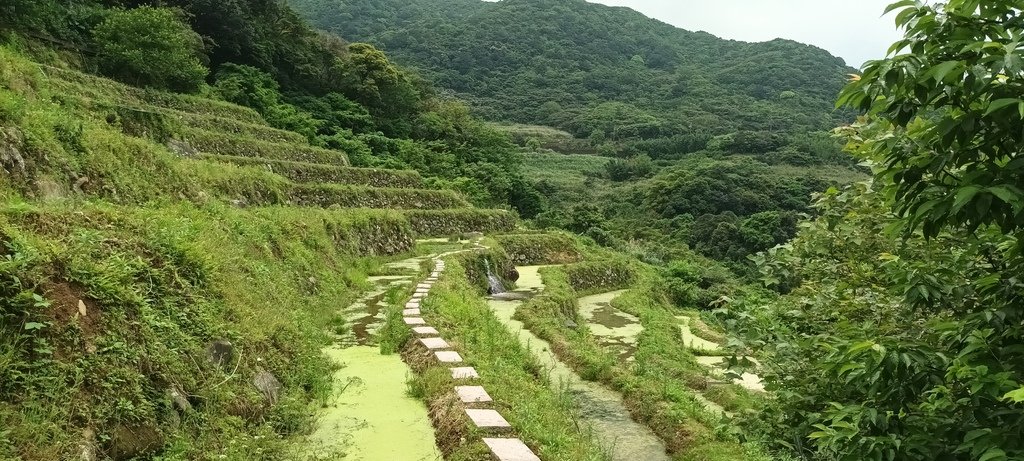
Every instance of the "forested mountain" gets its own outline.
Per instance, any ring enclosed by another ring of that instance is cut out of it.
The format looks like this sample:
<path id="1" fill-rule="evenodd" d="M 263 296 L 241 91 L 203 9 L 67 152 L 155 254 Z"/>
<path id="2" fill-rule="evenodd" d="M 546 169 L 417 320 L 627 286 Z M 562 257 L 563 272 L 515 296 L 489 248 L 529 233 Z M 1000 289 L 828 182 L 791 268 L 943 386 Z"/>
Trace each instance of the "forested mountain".
<path id="1" fill-rule="evenodd" d="M 556 227 L 587 235 L 611 247 L 637 250 L 643 260 L 669 261 L 688 247 L 747 271 L 747 256 L 792 238 L 798 213 L 808 212 L 811 194 L 858 177 L 854 163 L 828 131 L 854 120 L 849 109 L 835 110 L 835 100 L 851 70 L 843 61 L 818 48 L 786 40 L 756 43 L 725 40 L 703 32 L 689 32 L 650 18 L 628 8 L 610 7 L 581 0 L 506 0 L 498 2 L 475 0 L 288 0 L 315 25 L 351 40 L 367 41 L 387 51 L 396 62 L 416 69 L 423 77 L 468 102 L 476 115 L 505 124 L 515 143 L 529 151 L 549 149 L 562 154 L 594 154 L 611 159 L 595 171 L 591 158 L 564 162 L 540 154 L 527 157 L 536 167 L 553 166 L 560 174 L 527 177 L 547 200 L 523 215 L 541 227 Z M 581 173 L 587 177 L 583 183 L 574 181 Z M 553 127 L 554 131 L 520 124 Z"/>
<path id="2" fill-rule="evenodd" d="M 316 30 L 284 3 L 273 1 L 218 0 L 126 1 L 84 0 L 60 1 L 13 0 L 3 4 L 0 28 L 22 31 L 79 55 L 84 66 L 134 85 L 203 94 L 253 108 L 273 127 L 300 133 L 314 145 L 345 152 L 355 166 L 417 169 L 438 186 L 459 189 L 478 205 L 526 204 L 519 210 L 528 214 L 537 208 L 538 196 L 519 174 L 519 159 L 504 135 L 473 118 L 461 102 L 439 97 L 434 87 L 390 61 L 388 56 L 369 44 L 351 43 Z M 154 51 L 162 59 L 154 60 L 137 50 Z M 158 34 L 155 40 L 146 33 Z"/>
<path id="3" fill-rule="evenodd" d="M 833 112 L 835 98 L 850 70 L 843 61 L 820 49 L 786 40 L 752 43 L 724 40 L 702 32 L 690 32 L 646 17 L 632 9 L 608 7 L 579 0 L 507 0 L 499 2 L 468 0 L 289 0 L 317 26 L 351 40 L 367 41 L 382 47 L 399 62 L 419 69 L 426 77 L 470 102 L 475 110 L 489 119 L 554 126 L 583 138 L 591 136 L 614 139 L 683 137 L 694 138 L 743 131 L 793 132 L 831 128 L 848 119 L 845 112 Z M 689 150 L 697 150 L 701 143 L 694 142 Z"/>

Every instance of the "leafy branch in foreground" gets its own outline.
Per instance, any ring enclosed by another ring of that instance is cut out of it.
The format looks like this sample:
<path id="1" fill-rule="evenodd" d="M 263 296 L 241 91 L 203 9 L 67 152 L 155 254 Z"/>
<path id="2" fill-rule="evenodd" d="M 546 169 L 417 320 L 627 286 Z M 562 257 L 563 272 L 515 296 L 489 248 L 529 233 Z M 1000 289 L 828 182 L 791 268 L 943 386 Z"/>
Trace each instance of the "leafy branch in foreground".
<path id="1" fill-rule="evenodd" d="M 740 350 L 758 349 L 765 359 L 769 389 L 776 397 L 761 414 L 744 422 L 776 447 L 811 460 L 1024 460 L 1024 254 L 1024 194 L 1021 190 L 1024 162 L 1020 149 L 1024 136 L 1024 61 L 1022 51 L 1024 17 L 1016 1 L 961 0 L 945 3 L 897 2 L 890 7 L 906 37 L 892 46 L 889 58 L 868 63 L 862 76 L 855 77 L 839 101 L 867 114 L 858 124 L 845 130 L 851 151 L 875 166 L 875 181 L 825 193 L 818 200 L 819 217 L 805 224 L 795 240 L 755 258 L 767 281 L 793 291 L 773 303 L 739 302 L 720 310 L 723 320 L 740 334 L 732 344 Z"/>

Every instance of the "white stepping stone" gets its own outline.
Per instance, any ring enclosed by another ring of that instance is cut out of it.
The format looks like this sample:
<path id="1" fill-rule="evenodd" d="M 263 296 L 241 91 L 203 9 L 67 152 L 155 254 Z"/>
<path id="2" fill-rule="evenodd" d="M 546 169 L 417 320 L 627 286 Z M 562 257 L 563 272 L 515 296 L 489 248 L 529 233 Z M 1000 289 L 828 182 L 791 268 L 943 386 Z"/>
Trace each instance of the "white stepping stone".
<path id="1" fill-rule="evenodd" d="M 426 323 L 424 319 L 419 317 L 406 317 L 405 316 L 404 321 L 406 325 L 426 325 Z"/>
<path id="2" fill-rule="evenodd" d="M 510 428 L 511 426 L 497 411 L 489 409 L 466 409 L 465 412 L 477 427 L 482 428 L 502 428 L 500 429 Z"/>
<path id="3" fill-rule="evenodd" d="M 412 294 L 412 300 L 415 301 L 426 297 L 427 295 L 427 293 L 417 293 L 419 292 Z"/>
<path id="4" fill-rule="evenodd" d="M 425 294 L 429 293 L 429 291 L 431 290 L 427 289 L 420 288 L 415 290 L 415 294 Z"/>
<path id="5" fill-rule="evenodd" d="M 403 312 L 403 316 L 411 317 L 414 316 L 420 316 L 421 314 L 421 310 L 417 308 L 412 308 L 408 309 L 404 309 Z"/>
<path id="6" fill-rule="evenodd" d="M 484 438 L 483 441 L 490 449 L 493 455 L 500 461 L 541 461 L 524 442 L 519 439 L 511 438 Z"/>
<path id="7" fill-rule="evenodd" d="M 432 350 L 449 348 L 450 346 L 444 339 L 437 337 L 432 338 L 423 338 L 419 341 L 427 348 Z"/>
<path id="8" fill-rule="evenodd" d="M 478 379 L 479 375 L 473 367 L 458 367 L 450 369 L 451 373 L 453 379 Z"/>
<path id="9" fill-rule="evenodd" d="M 432 284 L 422 283 L 423 284 L 418 284 L 417 287 L 419 289 L 426 289 L 428 290 L 432 288 Z"/>
<path id="10" fill-rule="evenodd" d="M 420 308 L 420 303 L 417 301 L 410 301 L 406 303 L 405 308 L 410 309 L 416 309 Z"/>
<path id="11" fill-rule="evenodd" d="M 456 386 L 456 392 L 463 403 L 473 403 L 490 402 L 493 400 L 482 386 Z"/>
<path id="12" fill-rule="evenodd" d="M 435 356 L 440 362 L 445 363 L 461 363 L 463 360 L 461 356 L 457 352 L 453 351 L 436 351 Z"/>
<path id="13" fill-rule="evenodd" d="M 419 335 L 437 335 L 440 333 L 435 328 L 427 326 L 423 326 L 419 327 L 412 328 L 414 332 Z"/>

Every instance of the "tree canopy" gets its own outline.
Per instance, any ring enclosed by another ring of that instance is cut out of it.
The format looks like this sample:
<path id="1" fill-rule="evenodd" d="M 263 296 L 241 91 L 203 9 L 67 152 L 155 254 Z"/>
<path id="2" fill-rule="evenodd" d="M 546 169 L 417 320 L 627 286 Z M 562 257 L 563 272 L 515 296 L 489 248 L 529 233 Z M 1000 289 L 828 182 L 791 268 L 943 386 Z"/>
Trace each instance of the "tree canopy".
<path id="1" fill-rule="evenodd" d="M 1024 249 L 1021 183 L 1022 52 L 1019 2 L 976 0 L 931 4 L 903 0 L 890 6 L 906 37 L 892 46 L 888 58 L 869 63 L 845 90 L 841 102 L 866 112 L 862 122 L 846 130 L 852 151 L 875 166 L 875 180 L 842 190 L 832 189 L 817 200 L 818 218 L 806 224 L 794 241 L 756 257 L 767 283 L 793 293 L 766 305 L 749 299 L 720 311 L 724 320 L 742 334 L 734 344 L 758 350 L 767 360 L 769 389 L 777 398 L 747 423 L 771 445 L 809 459 L 846 460 L 1024 460 L 1024 282 Z"/>

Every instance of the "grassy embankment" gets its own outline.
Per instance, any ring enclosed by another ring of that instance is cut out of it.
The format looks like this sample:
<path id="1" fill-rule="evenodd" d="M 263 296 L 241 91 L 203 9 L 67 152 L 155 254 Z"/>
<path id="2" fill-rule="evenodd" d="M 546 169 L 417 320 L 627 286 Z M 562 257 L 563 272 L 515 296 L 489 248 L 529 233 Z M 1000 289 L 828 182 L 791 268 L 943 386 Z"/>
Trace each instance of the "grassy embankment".
<path id="1" fill-rule="evenodd" d="M 310 428 L 312 408 L 324 402 L 331 390 L 329 362 L 320 354 L 328 325 L 337 326 L 337 307 L 352 301 L 364 287 L 367 274 L 386 256 L 410 252 L 416 237 L 510 228 L 515 219 L 503 211 L 474 210 L 448 191 L 428 191 L 436 202 L 409 202 L 402 188 L 419 186 L 414 173 L 347 169 L 344 152 L 316 150 L 292 134 L 270 128 L 251 110 L 207 99 L 141 90 L 72 72 L 44 70 L 9 47 L 0 48 L 0 199 L 0 354 L 0 458 L 33 460 L 72 459 L 86 452 L 117 458 L 272 460 L 300 458 L 291 443 Z M 205 155 L 167 148 L 170 140 L 184 141 L 201 128 L 224 143 L 190 145 Z M 210 360 L 208 346 L 217 340 L 230 341 L 233 352 L 217 364 Z M 303 203 L 296 191 L 336 191 L 362 197 L 345 203 L 325 193 Z M 239 153 L 259 158 L 246 167 L 219 160 Z M 252 382 L 265 371 L 281 383 L 259 389 Z"/>
<path id="2" fill-rule="evenodd" d="M 550 342 L 555 353 L 586 379 L 600 382 L 621 393 L 635 419 L 649 426 L 664 440 L 676 460 L 700 460 L 769 459 L 755 447 L 742 446 L 732 436 L 717 430 L 722 417 L 716 412 L 708 409 L 707 399 L 729 411 L 743 411 L 753 406 L 753 395 L 736 385 L 709 385 L 709 370 L 697 363 L 693 352 L 681 340 L 677 315 L 685 313 L 673 308 L 666 302 L 659 287 L 663 282 L 648 268 L 625 259 L 602 259 L 541 269 L 546 291 L 527 302 L 516 314 L 534 334 Z M 634 363 L 621 362 L 615 353 L 600 346 L 594 336 L 584 327 L 572 328 L 572 324 L 585 325 L 578 312 L 578 300 L 580 296 L 629 288 L 629 291 L 612 301 L 613 307 L 640 318 L 643 330 L 638 339 Z M 698 328 L 696 334 L 717 339 L 711 330 Z"/>

